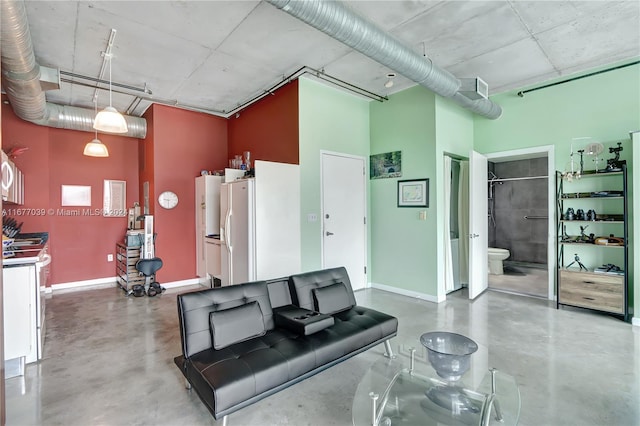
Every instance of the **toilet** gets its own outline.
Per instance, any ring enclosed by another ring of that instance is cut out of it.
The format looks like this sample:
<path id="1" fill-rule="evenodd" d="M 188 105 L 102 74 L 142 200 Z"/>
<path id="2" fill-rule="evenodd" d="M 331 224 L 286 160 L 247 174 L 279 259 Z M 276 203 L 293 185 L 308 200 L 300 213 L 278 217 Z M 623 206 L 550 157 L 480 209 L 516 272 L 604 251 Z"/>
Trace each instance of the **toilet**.
<path id="1" fill-rule="evenodd" d="M 503 260 L 506 260 L 510 255 L 510 251 L 506 249 L 488 247 L 488 266 L 490 274 L 499 275 L 503 275 Z"/>

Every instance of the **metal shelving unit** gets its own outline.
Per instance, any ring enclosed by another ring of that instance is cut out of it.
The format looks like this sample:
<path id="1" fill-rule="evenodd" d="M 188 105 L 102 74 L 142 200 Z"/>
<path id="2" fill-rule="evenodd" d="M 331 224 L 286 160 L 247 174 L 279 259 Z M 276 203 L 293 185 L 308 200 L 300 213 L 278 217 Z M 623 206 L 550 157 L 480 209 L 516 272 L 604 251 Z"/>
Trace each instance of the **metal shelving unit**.
<path id="1" fill-rule="evenodd" d="M 591 309 L 623 317 L 626 322 L 630 321 L 628 294 L 628 204 L 627 168 L 623 163 L 621 171 L 611 172 L 586 172 L 581 175 L 580 180 L 602 179 L 618 177 L 617 188 L 609 188 L 611 194 L 620 194 L 620 185 L 622 189 L 621 195 L 604 196 L 602 191 L 586 192 L 567 192 L 575 182 L 564 181 L 560 172 L 556 172 L 557 203 L 556 226 L 556 250 L 558 254 L 557 273 L 557 308 L 563 305 Z M 599 251 L 599 256 L 606 259 L 614 257 L 619 258 L 622 250 L 623 265 L 621 271 L 595 272 L 596 266 L 592 265 L 585 271 L 577 257 L 565 259 L 565 251 L 578 248 Z M 567 236 L 566 229 L 571 226 L 573 233 L 578 226 L 586 226 L 596 223 L 603 234 L 611 235 L 610 231 L 614 229 L 619 232 L 622 224 L 622 235 L 613 235 L 618 238 L 613 245 L 605 245 L 595 244 L 590 236 L 585 236 L 583 227 L 579 236 Z M 585 208 L 596 201 L 602 205 L 606 205 L 607 211 L 616 210 L 613 214 L 596 214 L 595 220 L 571 220 L 565 217 L 568 207 Z M 599 185 L 612 185 L 615 179 L 608 179 L 605 184 L 600 180 Z"/>

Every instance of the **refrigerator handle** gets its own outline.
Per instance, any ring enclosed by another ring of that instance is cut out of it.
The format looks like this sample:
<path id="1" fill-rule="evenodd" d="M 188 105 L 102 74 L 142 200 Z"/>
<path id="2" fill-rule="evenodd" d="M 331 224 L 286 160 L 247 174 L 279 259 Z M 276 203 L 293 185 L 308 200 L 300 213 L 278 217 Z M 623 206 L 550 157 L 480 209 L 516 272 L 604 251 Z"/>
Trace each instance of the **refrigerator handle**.
<path id="1" fill-rule="evenodd" d="M 231 216 L 233 215 L 229 211 L 225 219 L 225 231 L 224 229 L 225 234 L 224 236 L 225 240 L 225 244 L 230 251 L 231 248 L 231 242 L 229 237 L 230 235 L 230 231 L 229 229 L 231 225 Z"/>

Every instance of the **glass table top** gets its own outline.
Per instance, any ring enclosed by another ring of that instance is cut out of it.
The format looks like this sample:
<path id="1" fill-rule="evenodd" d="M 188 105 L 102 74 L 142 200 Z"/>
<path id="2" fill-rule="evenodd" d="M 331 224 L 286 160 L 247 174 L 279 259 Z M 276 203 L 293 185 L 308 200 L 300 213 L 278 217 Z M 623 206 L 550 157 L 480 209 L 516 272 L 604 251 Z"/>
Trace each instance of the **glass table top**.
<path id="1" fill-rule="evenodd" d="M 353 424 L 357 426 L 366 425 L 382 426 L 411 425 L 517 425 L 520 411 L 520 395 L 516 381 L 512 376 L 495 370 L 488 370 L 477 386 L 473 386 L 470 380 L 465 383 L 465 375 L 458 381 L 450 382 L 440 378 L 428 363 L 412 362 L 408 356 L 399 355 L 396 359 L 383 358 L 375 362 L 362 379 L 359 384 L 355 394 L 352 408 Z M 492 393 L 492 381 L 495 392 Z"/>

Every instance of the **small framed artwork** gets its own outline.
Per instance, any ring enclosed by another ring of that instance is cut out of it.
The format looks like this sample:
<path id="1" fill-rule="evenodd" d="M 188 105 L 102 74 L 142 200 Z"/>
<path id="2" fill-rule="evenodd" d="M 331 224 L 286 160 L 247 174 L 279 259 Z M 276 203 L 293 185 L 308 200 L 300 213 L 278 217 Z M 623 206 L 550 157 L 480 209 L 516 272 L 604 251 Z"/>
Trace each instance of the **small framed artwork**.
<path id="1" fill-rule="evenodd" d="M 402 155 L 401 151 L 395 151 L 386 153 L 371 155 L 370 158 L 370 179 L 394 178 L 402 176 Z"/>
<path id="2" fill-rule="evenodd" d="M 429 207 L 429 179 L 416 179 L 414 180 L 404 180 L 398 181 L 397 202 L 398 207 Z"/>
<path id="3" fill-rule="evenodd" d="M 126 205 L 126 181 L 114 180 L 104 180 L 103 195 L 103 217 L 122 217 L 127 216 L 128 212 Z"/>
<path id="4" fill-rule="evenodd" d="M 61 185 L 61 206 L 91 206 L 91 186 L 79 185 Z"/>

